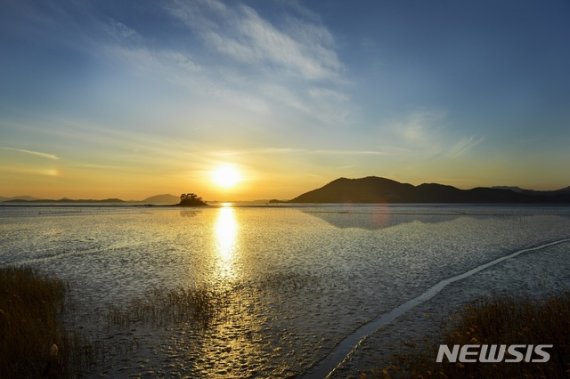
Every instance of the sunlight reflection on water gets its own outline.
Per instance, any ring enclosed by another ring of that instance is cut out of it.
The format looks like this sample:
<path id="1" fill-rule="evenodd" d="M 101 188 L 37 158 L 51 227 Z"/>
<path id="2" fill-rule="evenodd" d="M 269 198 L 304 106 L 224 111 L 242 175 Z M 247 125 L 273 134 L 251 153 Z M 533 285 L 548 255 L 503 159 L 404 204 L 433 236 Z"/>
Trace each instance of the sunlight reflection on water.
<path id="1" fill-rule="evenodd" d="M 214 232 L 215 236 L 217 254 L 218 268 L 218 274 L 221 279 L 232 279 L 235 274 L 233 268 L 233 263 L 236 251 L 237 251 L 238 231 L 238 224 L 233 207 L 226 205 L 220 209 L 215 224 Z"/>
<path id="2" fill-rule="evenodd" d="M 93 333 L 100 342 L 115 346 L 104 365 L 110 376 L 140 375 L 152 369 L 157 376 L 204 377 L 291 377 L 302 373 L 331 351 L 336 344 L 360 326 L 395 308 L 440 281 L 516 250 L 570 236 L 570 211 L 568 207 L 532 207 L 433 205 L 351 206 L 243 207 L 227 204 L 219 207 L 186 208 L 164 207 L 0 207 L 0 265 L 27 265 L 70 282 L 70 297 L 77 300 L 78 313 L 69 322 Z M 110 305 L 139 301 L 154 289 L 186 289 L 191 287 L 204 288 L 212 299 L 217 312 L 206 331 L 198 330 L 192 322 L 173 323 L 155 330 L 142 325 L 127 333 L 110 331 L 102 318 Z M 136 337 L 141 348 L 130 353 L 120 351 Z M 522 283 L 519 275 L 513 274 L 513 283 Z M 567 247 L 561 245 L 557 254 L 562 254 Z"/>

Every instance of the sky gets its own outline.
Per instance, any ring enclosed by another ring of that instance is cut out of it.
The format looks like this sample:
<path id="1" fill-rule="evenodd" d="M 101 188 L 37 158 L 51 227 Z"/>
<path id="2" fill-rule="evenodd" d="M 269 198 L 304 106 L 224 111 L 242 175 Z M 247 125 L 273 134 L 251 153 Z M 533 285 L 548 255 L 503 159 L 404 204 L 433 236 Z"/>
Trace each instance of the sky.
<path id="1" fill-rule="evenodd" d="M 452 1 L 294 1 L 143 0 L 51 1 L 3 0 L 0 4 L 0 196 L 29 195 L 42 198 L 106 198 L 141 199 L 156 194 L 194 192 L 209 200 L 289 199 L 340 177 L 354 178 L 374 175 L 414 184 L 437 182 L 464 188 L 501 185 L 538 189 L 555 189 L 570 186 L 570 2 L 565 0 L 541 1 L 506 0 Z M 227 189 L 212 181 L 212 173 L 225 164 L 235 168 L 242 181 Z"/>

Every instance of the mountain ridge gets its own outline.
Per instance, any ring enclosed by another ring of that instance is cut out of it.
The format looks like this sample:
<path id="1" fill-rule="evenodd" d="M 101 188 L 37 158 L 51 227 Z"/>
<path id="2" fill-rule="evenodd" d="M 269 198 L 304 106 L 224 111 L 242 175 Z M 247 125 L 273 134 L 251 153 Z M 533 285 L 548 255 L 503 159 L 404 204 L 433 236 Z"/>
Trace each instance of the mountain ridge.
<path id="1" fill-rule="evenodd" d="M 150 196 L 150 197 L 143 199 L 145 200 L 140 201 L 141 203 L 158 205 L 171 205 L 176 204 L 180 201 L 180 197 L 169 194 L 160 194 L 158 195 Z"/>
<path id="2" fill-rule="evenodd" d="M 0 202 L 3 203 L 95 203 L 93 204 L 100 203 L 143 204 L 160 205 L 172 205 L 179 202 L 179 197 L 168 194 L 161 194 L 148 197 L 142 200 L 123 200 L 118 198 L 96 199 L 72 199 L 68 198 L 52 199 L 41 199 L 28 196 L 0 197 Z"/>
<path id="3" fill-rule="evenodd" d="M 463 190 L 450 185 L 435 183 L 423 183 L 416 186 L 377 176 L 367 176 L 367 177 L 351 179 L 342 177 L 334 180 L 319 188 L 304 193 L 286 202 L 291 203 L 525 203 L 529 204 L 536 203 L 570 203 L 570 192 L 568 188 L 552 191 L 538 191 L 518 189 L 503 187 L 479 187 Z"/>
<path id="4" fill-rule="evenodd" d="M 2 201 L 4 203 L 127 203 L 127 201 L 116 198 L 100 199 L 71 199 L 67 198 L 55 199 L 41 199 L 27 200 L 20 198 L 16 198 Z"/>

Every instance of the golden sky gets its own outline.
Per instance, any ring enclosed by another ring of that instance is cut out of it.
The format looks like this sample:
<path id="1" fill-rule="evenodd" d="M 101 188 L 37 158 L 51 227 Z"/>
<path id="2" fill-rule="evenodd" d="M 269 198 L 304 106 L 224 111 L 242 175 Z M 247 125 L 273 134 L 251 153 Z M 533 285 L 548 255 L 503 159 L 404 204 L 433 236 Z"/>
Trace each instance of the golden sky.
<path id="1" fill-rule="evenodd" d="M 288 199 L 342 177 L 380 176 L 408 183 L 438 182 L 463 188 L 500 185 L 537 189 L 558 189 L 570 185 L 570 112 L 570 51 L 566 37 L 570 32 L 567 2 L 555 1 L 550 6 L 482 1 L 466 7 L 450 4 L 435 7 L 427 2 L 411 7 L 399 3 L 378 1 L 355 7 L 351 2 L 222 2 L 217 0 L 180 2 L 126 1 L 119 7 L 105 1 L 80 3 L 66 0 L 54 4 L 22 0 L 1 5 L 0 24 L 0 197 L 27 195 L 43 198 L 118 198 L 139 200 L 156 194 L 194 192 L 208 200 Z M 241 178 L 232 186 L 221 186 L 211 176 L 222 165 L 232 165 Z"/>

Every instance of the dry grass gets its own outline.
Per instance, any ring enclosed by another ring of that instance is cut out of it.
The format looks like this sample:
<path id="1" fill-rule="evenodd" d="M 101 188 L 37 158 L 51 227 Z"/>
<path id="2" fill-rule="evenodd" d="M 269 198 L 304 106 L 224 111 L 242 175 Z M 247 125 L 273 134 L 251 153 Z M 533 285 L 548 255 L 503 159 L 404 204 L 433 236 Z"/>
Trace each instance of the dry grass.
<path id="1" fill-rule="evenodd" d="M 61 316 L 64 308 L 66 284 L 58 279 L 48 278 L 29 268 L 0 268 L 0 378 L 53 377 L 73 377 L 92 362 L 92 353 L 90 345 L 77 335 L 66 331 L 63 327 Z"/>
<path id="2" fill-rule="evenodd" d="M 365 377 L 398 378 L 564 378 L 570 377 L 570 292 L 544 301 L 536 301 L 503 297 L 472 303 L 464 308 L 449 322 L 452 326 L 443 332 L 441 341 L 435 341 L 431 347 L 424 346 L 423 350 L 418 350 L 411 353 L 394 356 L 391 364 L 383 369 L 361 375 Z M 552 359 L 547 363 L 451 363 L 447 362 L 435 363 L 439 343 L 451 345 L 456 344 L 551 344 L 555 346 L 549 350 Z"/>
<path id="3" fill-rule="evenodd" d="M 136 338 L 131 341 L 117 341 L 110 343 L 101 340 L 89 341 L 78 331 L 66 330 L 63 325 L 63 315 L 74 316 L 75 309 L 66 296 L 68 285 L 60 279 L 47 277 L 30 268 L 0 268 L 0 378 L 73 378 L 91 374 L 108 368 L 107 357 L 120 356 L 126 365 L 137 354 L 138 344 Z M 214 322 L 221 322 L 236 315 L 229 311 L 240 304 L 236 295 L 237 288 L 228 288 L 224 290 L 202 288 L 156 289 L 139 298 L 122 305 L 110 307 L 104 316 L 103 320 L 111 334 L 122 333 L 120 329 L 132 330 L 141 324 L 154 329 L 161 327 L 182 326 L 198 333 L 207 331 Z"/>
<path id="4" fill-rule="evenodd" d="M 169 324 L 186 323 L 192 323 L 195 328 L 199 330 L 207 329 L 214 317 L 222 313 L 226 302 L 224 294 L 211 291 L 204 288 L 174 289 L 173 290 L 155 289 L 142 298 L 136 299 L 125 305 L 111 307 L 107 315 L 107 319 L 110 324 L 124 328 L 128 328 L 134 323 L 145 323 L 154 326 L 164 326 Z"/>

